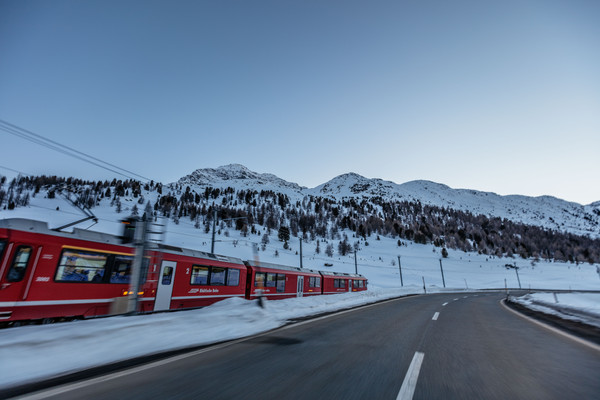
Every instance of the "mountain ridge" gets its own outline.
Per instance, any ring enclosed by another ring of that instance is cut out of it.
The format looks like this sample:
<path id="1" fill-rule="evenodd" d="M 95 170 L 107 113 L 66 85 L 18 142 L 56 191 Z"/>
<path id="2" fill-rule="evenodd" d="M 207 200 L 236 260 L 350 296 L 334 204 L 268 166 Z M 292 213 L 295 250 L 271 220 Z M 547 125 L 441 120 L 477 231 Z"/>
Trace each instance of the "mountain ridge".
<path id="1" fill-rule="evenodd" d="M 444 184 L 426 180 L 416 180 L 400 184 L 377 178 L 368 178 L 352 172 L 339 175 L 312 189 L 282 179 L 271 173 L 257 173 L 240 164 L 230 164 L 221 167 L 198 169 L 178 180 L 176 184 L 200 187 L 232 187 L 236 189 L 269 190 L 285 194 L 295 200 L 302 200 L 305 196 L 326 197 L 338 200 L 346 198 L 373 198 L 380 197 L 390 201 L 399 201 L 420 202 L 421 204 L 454 209 L 489 216 L 504 218 L 521 223 L 596 237 L 600 237 L 600 201 L 585 205 L 560 199 L 556 197 L 547 195 L 534 197 L 522 195 L 502 195 L 470 189 L 454 189 Z"/>

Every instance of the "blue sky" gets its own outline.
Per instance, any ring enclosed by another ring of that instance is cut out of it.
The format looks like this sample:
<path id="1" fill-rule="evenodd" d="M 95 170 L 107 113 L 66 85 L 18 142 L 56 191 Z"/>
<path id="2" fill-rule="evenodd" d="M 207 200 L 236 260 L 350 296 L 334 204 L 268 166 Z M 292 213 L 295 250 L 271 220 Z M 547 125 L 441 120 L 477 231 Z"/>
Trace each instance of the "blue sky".
<path id="1" fill-rule="evenodd" d="M 257 172 L 267 172 L 312 188 L 342 173 L 351 172 L 401 183 L 417 179 L 433 180 L 453 187 L 491 191 L 501 194 L 550 195 L 585 204 L 600 199 L 600 2 L 575 0 L 461 1 L 54 1 L 0 0 L 0 118 L 154 180 L 171 182 L 197 169 L 239 163 Z M 29 173 L 71 176 L 93 179 L 112 178 L 116 175 L 0 131 L 3 154 L 0 165 Z"/>

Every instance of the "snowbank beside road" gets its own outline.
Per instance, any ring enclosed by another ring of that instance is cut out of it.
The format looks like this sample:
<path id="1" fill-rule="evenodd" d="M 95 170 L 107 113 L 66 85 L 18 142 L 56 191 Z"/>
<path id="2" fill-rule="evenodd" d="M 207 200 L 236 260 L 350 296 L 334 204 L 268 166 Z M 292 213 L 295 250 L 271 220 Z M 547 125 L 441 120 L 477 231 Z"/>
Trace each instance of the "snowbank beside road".
<path id="1" fill-rule="evenodd" d="M 539 292 L 511 299 L 515 302 L 533 310 L 560 317 L 561 318 L 581 322 L 590 325 L 600 327 L 600 292 L 592 293 L 571 293 Z"/>

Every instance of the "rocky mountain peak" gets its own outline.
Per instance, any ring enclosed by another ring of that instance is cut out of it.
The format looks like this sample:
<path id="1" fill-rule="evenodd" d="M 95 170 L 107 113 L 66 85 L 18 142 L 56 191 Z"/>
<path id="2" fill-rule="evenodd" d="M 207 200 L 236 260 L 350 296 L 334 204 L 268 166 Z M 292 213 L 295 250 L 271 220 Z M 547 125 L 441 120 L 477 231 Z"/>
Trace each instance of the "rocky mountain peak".
<path id="1" fill-rule="evenodd" d="M 216 168 L 210 168 L 198 169 L 190 174 L 179 179 L 177 183 L 184 185 L 206 186 L 219 187 L 232 187 L 238 189 L 273 190 L 286 192 L 290 190 L 297 191 L 304 189 L 298 184 L 286 181 L 270 173 L 257 173 L 240 164 L 230 164 Z"/>

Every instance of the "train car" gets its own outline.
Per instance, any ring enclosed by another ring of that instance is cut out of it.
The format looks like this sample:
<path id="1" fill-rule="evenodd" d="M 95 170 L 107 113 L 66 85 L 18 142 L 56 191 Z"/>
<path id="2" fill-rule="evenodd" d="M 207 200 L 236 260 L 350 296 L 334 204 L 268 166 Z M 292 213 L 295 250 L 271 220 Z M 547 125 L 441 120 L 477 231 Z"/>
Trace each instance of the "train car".
<path id="1" fill-rule="evenodd" d="M 55 320 L 92 317 L 118 314 L 126 312 L 130 293 L 135 247 L 122 243 L 122 237 L 79 229 L 75 229 L 70 233 L 51 230 L 45 222 L 23 219 L 0 219 L 0 324 L 18 324 L 25 321 L 51 322 Z M 139 282 L 137 312 L 152 312 L 203 307 L 228 297 L 256 298 L 261 294 L 268 299 L 276 299 L 366 290 L 366 279 L 359 275 L 331 273 L 267 263 L 254 262 L 177 247 L 158 244 L 145 254 Z"/>
<path id="2" fill-rule="evenodd" d="M 134 255 L 134 247 L 122 245 L 116 236 L 76 229 L 71 233 L 56 232 L 48 229 L 47 223 L 24 219 L 0 219 L 0 321 L 40 320 L 46 322 L 59 318 L 88 317 L 109 314 L 113 299 L 120 297 L 127 293 Z"/>
<path id="3" fill-rule="evenodd" d="M 367 279 L 363 276 L 359 274 L 340 273 L 336 272 L 320 271 L 323 278 L 323 285 L 322 294 L 334 294 L 338 293 L 362 291 L 367 290 Z"/>
<path id="4" fill-rule="evenodd" d="M 316 271 L 294 267 L 284 266 L 272 263 L 253 261 L 244 261 L 248 269 L 248 277 L 246 289 L 246 299 L 256 299 L 261 295 L 268 299 L 276 299 L 307 296 L 321 294 L 321 275 Z"/>
<path id="5" fill-rule="evenodd" d="M 228 297 L 245 297 L 247 273 L 247 269 L 241 259 L 163 245 L 159 245 L 158 250 L 153 252 L 153 262 L 149 270 L 146 286 L 156 291 L 153 311 L 160 311 L 207 306 Z"/>
<path id="6" fill-rule="evenodd" d="M 7 322 L 36 320 L 47 322 L 64 318 L 81 318 L 121 313 L 127 308 L 124 301 L 129 293 L 134 253 L 134 247 L 121 244 L 121 238 L 111 235 L 76 229 L 71 233 L 53 231 L 43 222 L 24 219 L 0 219 L 0 322 Z M 240 259 L 158 244 L 145 258 L 139 294 L 138 311 L 149 312 L 206 306 L 227 297 L 245 297 L 247 269 Z"/>
<path id="7" fill-rule="evenodd" d="M 361 291 L 365 291 L 367 290 L 367 286 L 368 280 L 363 276 L 359 274 L 352 274 L 352 291 L 355 292 Z"/>

